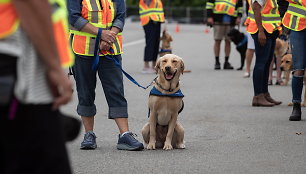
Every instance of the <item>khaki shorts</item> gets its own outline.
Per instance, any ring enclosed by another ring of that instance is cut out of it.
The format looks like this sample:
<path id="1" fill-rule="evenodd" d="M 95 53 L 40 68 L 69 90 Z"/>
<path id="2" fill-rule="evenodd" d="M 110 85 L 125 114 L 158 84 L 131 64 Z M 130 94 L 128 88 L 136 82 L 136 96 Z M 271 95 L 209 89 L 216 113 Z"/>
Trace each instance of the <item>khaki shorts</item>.
<path id="1" fill-rule="evenodd" d="M 230 40 L 230 39 L 227 35 L 233 27 L 234 26 L 228 25 L 216 24 L 213 26 L 214 30 L 214 40 L 221 40 L 225 39 L 226 40 Z"/>

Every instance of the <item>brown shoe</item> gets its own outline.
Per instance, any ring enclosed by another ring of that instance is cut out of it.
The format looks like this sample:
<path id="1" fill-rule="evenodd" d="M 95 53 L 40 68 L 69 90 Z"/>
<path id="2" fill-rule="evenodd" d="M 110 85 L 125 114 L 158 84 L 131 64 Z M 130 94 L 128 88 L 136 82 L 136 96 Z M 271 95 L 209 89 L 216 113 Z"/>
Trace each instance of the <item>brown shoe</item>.
<path id="1" fill-rule="evenodd" d="M 253 97 L 252 106 L 256 106 L 271 107 L 275 105 L 275 104 L 268 101 L 266 99 L 264 95 L 265 94 L 260 94 L 258 95 Z"/>
<path id="2" fill-rule="evenodd" d="M 277 101 L 272 98 L 269 93 L 270 92 L 264 94 L 265 98 L 268 102 L 273 103 L 276 105 L 280 105 L 282 102 L 281 101 Z"/>

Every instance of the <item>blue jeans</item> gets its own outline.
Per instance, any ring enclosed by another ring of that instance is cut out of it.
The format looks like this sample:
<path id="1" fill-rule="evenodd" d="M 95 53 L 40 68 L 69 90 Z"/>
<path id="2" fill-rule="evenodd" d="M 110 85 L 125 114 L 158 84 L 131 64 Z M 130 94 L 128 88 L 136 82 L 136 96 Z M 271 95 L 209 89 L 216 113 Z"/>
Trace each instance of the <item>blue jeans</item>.
<path id="1" fill-rule="evenodd" d="M 255 66 L 253 72 L 253 79 L 254 95 L 256 96 L 263 93 L 267 93 L 268 91 L 268 87 L 269 67 L 273 57 L 275 47 L 276 39 L 277 34 L 273 33 L 274 34 L 265 33 L 266 35 L 266 44 L 262 47 L 259 43 L 258 36 L 258 32 L 254 34 L 252 34 L 252 35 L 255 45 L 255 51 L 256 57 Z"/>
<path id="2" fill-rule="evenodd" d="M 290 44 L 292 52 L 293 64 L 293 71 L 301 70 L 305 70 L 306 66 L 306 29 L 305 29 L 301 31 L 291 31 L 290 36 Z M 292 102 L 296 102 L 300 103 L 301 101 L 301 97 L 303 86 L 303 76 L 304 75 L 300 76 L 293 75 L 292 82 L 292 93 L 293 95 Z"/>
<path id="3" fill-rule="evenodd" d="M 97 79 L 97 72 L 102 85 L 103 89 L 109 108 L 109 112 L 108 116 L 110 119 L 119 118 L 128 118 L 127 107 L 127 102 L 124 96 L 123 76 L 121 70 L 116 66 L 112 60 L 107 59 L 102 55 L 99 62 L 97 71 L 92 71 L 92 66 L 93 56 L 86 56 L 76 55 L 75 61 L 75 65 L 73 67 L 73 72 L 76 83 L 76 86 L 78 94 L 78 98 L 79 102 L 77 108 L 77 113 L 82 116 L 96 116 L 96 107 L 94 103 L 95 97 L 95 91 Z M 122 60 L 121 55 L 113 56 L 120 61 Z"/>

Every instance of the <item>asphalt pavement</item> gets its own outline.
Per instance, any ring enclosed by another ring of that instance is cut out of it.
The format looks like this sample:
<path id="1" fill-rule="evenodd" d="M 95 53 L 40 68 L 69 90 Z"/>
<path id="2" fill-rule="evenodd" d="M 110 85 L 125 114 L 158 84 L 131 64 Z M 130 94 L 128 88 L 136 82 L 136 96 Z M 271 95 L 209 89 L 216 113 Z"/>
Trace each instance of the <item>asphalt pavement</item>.
<path id="1" fill-rule="evenodd" d="M 203 25 L 195 25 L 179 24 L 179 32 L 175 32 L 177 28 L 176 24 L 168 24 L 166 27 L 174 39 L 172 43 L 173 53 L 183 58 L 186 69 L 191 70 L 190 74 L 185 72 L 181 77 L 181 89 L 185 96 L 184 99 L 185 107 L 179 118 L 185 129 L 185 135 L 186 149 L 169 151 L 159 150 L 134 152 L 117 150 L 116 145 L 118 137 L 118 130 L 114 121 L 107 118 L 108 107 L 99 80 L 96 91 L 96 99 L 97 113 L 95 121 L 95 132 L 97 136 L 98 149 L 87 151 L 79 149 L 84 134 L 83 130 L 76 140 L 67 144 L 71 165 L 75 174 L 96 174 L 100 173 L 111 174 L 118 174 L 122 173 L 129 174 L 157 173 L 166 174 L 170 173 L 229 174 L 306 174 L 306 113 L 302 117 L 302 122 L 292 122 L 288 121 L 292 108 L 286 105 L 291 101 L 291 86 L 269 86 L 270 94 L 276 99 L 283 101 L 282 105 L 270 108 L 252 107 L 251 102 L 253 95 L 252 78 L 243 78 L 243 71 L 231 70 L 214 70 L 213 37 L 212 30 Z M 153 74 L 142 74 L 141 70 L 143 65 L 144 33 L 140 23 L 127 21 L 123 34 L 123 68 L 135 78 L 140 84 L 147 85 L 157 76 Z M 138 139 L 142 142 L 141 128 L 147 121 L 148 106 L 147 102 L 150 89 L 145 90 L 136 86 L 124 77 L 125 94 L 128 101 L 130 130 L 138 135 Z M 75 91 L 73 101 L 61 109 L 65 112 L 74 115 L 78 118 L 76 111 L 77 100 Z M 240 67 L 240 57 L 233 43 L 230 61 L 235 68 Z M 222 42 L 222 49 L 220 58 L 222 65 L 224 61 L 224 46 Z"/>

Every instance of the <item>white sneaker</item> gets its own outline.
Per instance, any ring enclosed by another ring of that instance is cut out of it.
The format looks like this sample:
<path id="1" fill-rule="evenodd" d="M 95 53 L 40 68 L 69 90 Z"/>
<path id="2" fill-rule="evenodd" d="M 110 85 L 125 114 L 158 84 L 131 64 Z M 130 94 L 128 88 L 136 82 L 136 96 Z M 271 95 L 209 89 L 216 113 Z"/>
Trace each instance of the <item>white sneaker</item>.
<path id="1" fill-rule="evenodd" d="M 148 67 L 150 68 L 143 68 L 143 70 L 141 72 L 144 74 L 155 74 L 156 73 L 155 69 Z"/>
<path id="2" fill-rule="evenodd" d="M 249 78 L 250 77 L 250 73 L 246 72 L 245 72 L 243 76 L 245 78 Z"/>

